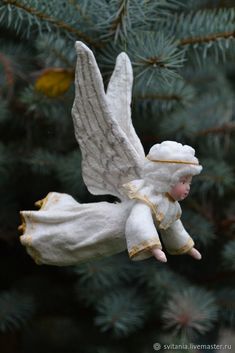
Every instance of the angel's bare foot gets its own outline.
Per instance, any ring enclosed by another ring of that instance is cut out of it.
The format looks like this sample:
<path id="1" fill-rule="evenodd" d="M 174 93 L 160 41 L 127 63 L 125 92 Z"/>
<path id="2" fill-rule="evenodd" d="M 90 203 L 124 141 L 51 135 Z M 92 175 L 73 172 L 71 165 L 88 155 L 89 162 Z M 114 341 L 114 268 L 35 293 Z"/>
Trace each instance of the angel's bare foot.
<path id="1" fill-rule="evenodd" d="M 197 249 L 193 248 L 188 252 L 186 253 L 194 258 L 194 259 L 199 260 L 203 257 L 201 255 L 200 253 Z"/>
<path id="2" fill-rule="evenodd" d="M 164 252 L 160 249 L 158 248 L 154 248 L 151 250 L 153 255 L 158 261 L 163 262 L 167 262 L 167 259 Z"/>

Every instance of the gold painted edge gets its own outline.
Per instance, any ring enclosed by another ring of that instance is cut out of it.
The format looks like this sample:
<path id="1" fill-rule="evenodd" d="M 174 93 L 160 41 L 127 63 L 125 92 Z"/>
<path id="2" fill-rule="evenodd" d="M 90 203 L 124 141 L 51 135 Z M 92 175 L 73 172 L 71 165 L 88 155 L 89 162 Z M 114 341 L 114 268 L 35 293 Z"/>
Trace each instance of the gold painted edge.
<path id="1" fill-rule="evenodd" d="M 179 160 L 164 160 L 150 159 L 150 157 L 146 156 L 147 159 L 152 162 L 161 163 L 169 163 L 184 164 L 194 165 L 199 166 L 199 163 L 187 161 Z"/>
<path id="2" fill-rule="evenodd" d="M 176 250 L 172 251 L 168 251 L 169 254 L 174 255 L 179 255 L 187 253 L 187 252 L 193 248 L 195 244 L 192 238 L 190 237 L 187 242 L 184 246 Z"/>
<path id="3" fill-rule="evenodd" d="M 148 251 L 152 249 L 154 247 L 158 247 L 156 248 L 162 249 L 162 245 L 161 245 L 160 241 L 156 241 L 154 238 L 154 240 L 146 241 L 141 242 L 139 245 L 134 246 L 128 251 L 129 253 L 129 257 L 132 258 L 144 251 Z"/>

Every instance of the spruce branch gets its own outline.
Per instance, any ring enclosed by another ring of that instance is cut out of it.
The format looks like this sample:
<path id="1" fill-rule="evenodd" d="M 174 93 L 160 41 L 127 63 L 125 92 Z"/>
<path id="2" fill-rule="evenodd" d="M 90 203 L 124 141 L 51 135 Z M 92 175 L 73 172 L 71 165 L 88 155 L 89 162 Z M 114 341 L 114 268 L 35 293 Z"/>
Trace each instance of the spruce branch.
<path id="1" fill-rule="evenodd" d="M 194 212 L 195 212 L 209 222 L 209 224 L 214 224 L 213 211 L 211 203 L 209 203 L 208 199 L 207 202 L 204 204 L 202 204 L 201 200 L 199 201 L 193 198 L 191 198 L 187 201 L 188 203 L 188 207 Z M 198 190 L 197 184 L 193 184 L 192 191 L 191 190 L 192 195 L 193 195 L 197 194 L 197 190 Z"/>
<path id="2" fill-rule="evenodd" d="M 34 16 L 40 20 L 41 21 L 45 21 L 55 26 L 60 29 L 64 30 L 64 31 L 76 36 L 77 36 L 86 42 L 94 47 L 99 47 L 99 44 L 90 37 L 81 31 L 76 28 L 71 26 L 67 23 L 62 20 L 53 17 L 41 11 L 34 7 L 25 4 L 17 0 L 3 0 L 3 3 L 7 5 L 11 5 L 20 10 L 22 10 L 29 14 Z"/>
<path id="3" fill-rule="evenodd" d="M 119 284 L 123 281 L 126 281 L 129 277 L 129 264 L 124 256 L 120 255 L 110 257 L 97 261 L 92 261 L 74 268 L 74 272 L 80 276 L 80 281 L 79 279 L 80 284 L 88 283 L 95 292 L 99 287 L 103 287 L 107 288 L 112 287 Z"/>
<path id="4" fill-rule="evenodd" d="M 223 325 L 224 324 L 233 327 L 235 323 L 235 302 L 234 300 L 235 296 L 235 292 L 234 288 L 229 287 L 225 287 L 220 289 L 215 292 L 216 296 L 216 301 L 219 308 L 219 314 Z"/>
<path id="5" fill-rule="evenodd" d="M 173 39 L 168 38 L 161 34 L 156 35 L 155 33 L 139 33 L 138 39 L 137 36 L 130 49 L 130 54 L 133 59 L 133 65 L 134 69 L 139 70 L 136 78 L 141 75 L 147 70 L 151 70 L 150 78 L 154 73 L 156 71 L 164 73 L 165 75 L 169 74 L 169 80 L 171 76 L 170 73 L 173 75 L 173 70 L 182 66 L 185 60 L 184 55 L 184 51 L 178 50 L 175 44 Z M 143 54 L 141 47 L 143 46 L 145 50 Z M 149 79 L 146 84 L 148 84 L 152 81 Z M 167 80 L 167 76 L 165 79 Z"/>
<path id="6" fill-rule="evenodd" d="M 142 297 L 137 295 L 136 290 L 127 289 L 118 291 L 114 291 L 104 297 L 100 301 L 97 306 L 97 315 L 95 319 L 95 323 L 100 327 L 103 332 L 110 331 L 115 337 L 124 337 L 142 327 L 145 321 L 146 311 L 146 304 Z"/>
<path id="7" fill-rule="evenodd" d="M 215 190 L 219 196 L 222 196 L 226 190 L 233 187 L 234 183 L 234 174 L 232 169 L 230 165 L 224 160 L 217 160 L 215 164 L 214 158 L 204 158 L 201 163 L 204 167 L 202 174 L 198 178 L 198 182 L 200 179 L 200 188 L 199 193 L 205 194 L 210 191 L 214 192 Z"/>
<path id="8" fill-rule="evenodd" d="M 33 113 L 33 116 L 42 118 L 42 117 L 50 119 L 52 121 L 56 121 L 65 119 L 68 115 L 67 108 L 65 104 L 65 100 L 70 101 L 68 96 L 65 95 L 57 97 L 51 98 L 38 91 L 36 91 L 34 87 L 30 85 L 24 89 L 20 95 L 20 102 L 24 104 L 27 112 L 29 114 Z M 60 113 L 58 114 L 59 109 Z"/>
<path id="9" fill-rule="evenodd" d="M 38 57 L 43 63 L 47 67 L 57 67 L 74 68 L 76 57 L 76 53 L 74 49 L 74 44 L 67 40 L 63 37 L 53 33 L 47 34 L 42 35 L 37 38 L 36 43 L 36 47 L 38 51 Z"/>
<path id="10" fill-rule="evenodd" d="M 0 123 L 4 121 L 8 118 L 9 114 L 9 112 L 7 108 L 7 102 L 0 98 Z M 1 168 L 1 156 L 0 158 L 0 170 Z M 1 143 L 0 145 L 0 152 L 1 150 Z"/>
<path id="11" fill-rule="evenodd" d="M 223 258 L 224 264 L 226 267 L 231 269 L 232 271 L 235 270 L 235 240 L 230 240 L 225 246 L 222 252 L 222 256 Z"/>
<path id="12" fill-rule="evenodd" d="M 207 284 L 213 288 L 214 288 L 215 283 L 217 286 L 219 282 L 223 283 L 224 281 L 225 280 L 229 282 L 234 278 L 235 272 L 233 271 L 220 271 L 222 272 L 218 272 L 211 276 L 206 276 L 198 280 L 198 283 L 201 285 L 207 285 Z"/>
<path id="13" fill-rule="evenodd" d="M 61 158 L 58 159 L 58 163 L 54 164 L 56 174 L 58 179 L 61 183 L 66 191 L 75 195 L 81 196 L 86 193 L 86 189 L 84 183 L 82 179 L 81 160 L 81 154 L 77 148 L 70 152 Z M 83 267 L 82 265 L 79 269 L 82 271 Z"/>
<path id="14" fill-rule="evenodd" d="M 194 87 L 196 93 L 199 89 L 200 94 L 195 94 L 194 99 L 188 107 L 184 107 L 165 117 L 165 118 L 161 123 L 161 127 L 162 131 L 169 135 L 179 138 L 186 136 L 192 140 L 197 138 L 203 132 L 211 137 L 216 139 L 216 134 L 209 134 L 210 129 L 214 130 L 216 127 L 230 125 L 233 117 L 233 94 L 224 85 L 223 87 L 220 82 L 220 92 L 215 88 L 208 87 L 207 93 L 203 93 L 203 88 Z"/>
<path id="15" fill-rule="evenodd" d="M 171 10 L 177 7 L 175 0 L 158 0 L 157 2 L 145 0 L 112 0 L 108 1 L 104 0 L 90 0 L 85 1 L 84 12 L 92 19 L 96 32 L 99 32 L 101 40 L 104 40 L 114 39 L 115 45 L 120 40 L 124 41 L 125 49 L 128 45 L 129 36 L 134 34 L 136 31 L 145 30 L 151 30 L 152 24 L 161 22 L 162 18 L 168 18 Z"/>
<path id="16" fill-rule="evenodd" d="M 200 135 L 217 134 L 225 134 L 233 132 L 235 129 L 235 123 L 233 122 L 229 123 L 226 123 L 219 126 L 215 126 L 207 129 L 203 129 L 203 130 L 197 132 L 196 135 Z"/>
<path id="17" fill-rule="evenodd" d="M 182 220 L 183 218 L 183 224 L 185 224 L 186 229 L 190 229 L 190 233 L 193 238 L 196 242 L 197 243 L 204 246 L 204 247 L 212 243 L 212 242 L 215 238 L 215 235 L 213 227 L 213 223 L 208 221 L 206 218 L 196 212 L 194 212 L 190 210 L 185 210 L 183 213 Z M 200 208 L 202 208 L 202 206 L 200 203 Z"/>
<path id="18" fill-rule="evenodd" d="M 167 22 L 164 28 L 172 33 L 177 39 L 179 46 L 187 48 L 189 55 L 191 47 L 193 50 L 192 55 L 197 57 L 197 61 L 201 64 L 208 57 L 208 53 L 213 53 L 214 55 L 210 57 L 213 58 L 218 62 L 220 54 L 225 62 L 225 56 L 230 44 L 234 40 L 235 34 L 235 26 L 234 26 L 235 10 L 231 8 L 226 9 L 201 9 L 197 11 L 183 12 L 175 15 L 171 22 Z"/>
<path id="19" fill-rule="evenodd" d="M 116 17 L 118 17 L 118 10 L 121 1 L 112 0 L 108 2 L 104 0 L 96 0 L 92 1 L 88 0 L 85 0 L 82 6 L 83 12 L 86 14 L 88 22 L 92 20 L 93 27 L 98 34 L 103 38 L 101 39 L 106 39 L 116 33 L 114 29 L 114 31 L 109 28 L 112 27 L 112 22 L 115 22 Z M 123 4 L 123 0 L 121 2 Z M 124 4 L 126 1 L 124 0 Z"/>
<path id="20" fill-rule="evenodd" d="M 145 282 L 151 297 L 153 304 L 157 307 L 161 306 L 163 301 L 170 297 L 171 294 L 176 291 L 184 288 L 189 285 L 188 281 L 182 276 L 178 274 L 170 269 L 166 269 L 156 265 L 154 262 L 153 265 L 149 265 L 145 267 L 142 266 L 139 271 L 141 281 Z M 174 284 L 177 280 L 177 289 Z"/>
<path id="21" fill-rule="evenodd" d="M 0 142 L 0 172 L 2 179 L 4 175 L 7 175 L 7 171 L 6 167 L 8 158 L 7 147 L 6 149 L 5 145 Z M 0 106 L 0 113 L 1 111 L 1 104 Z"/>
<path id="22" fill-rule="evenodd" d="M 108 291 L 115 288 L 120 287 L 127 283 L 131 276 L 131 268 L 134 266 L 131 266 L 130 262 L 126 256 L 122 254 L 118 254 L 101 260 L 91 261 L 79 266 L 74 267 L 73 272 L 79 275 L 76 287 L 76 291 L 78 298 L 83 300 L 89 305 L 96 305 L 105 295 L 106 297 Z"/>
<path id="23" fill-rule="evenodd" d="M 31 156 L 27 158 L 23 158 L 23 161 L 30 166 L 30 167 L 35 174 L 40 174 L 47 175 L 51 173 L 55 168 L 58 162 L 58 159 L 56 154 L 50 152 L 40 148 L 31 152 Z"/>
<path id="24" fill-rule="evenodd" d="M 230 216 L 232 217 L 229 217 L 225 219 L 220 222 L 220 226 L 221 228 L 226 230 L 227 229 L 228 229 L 234 225 L 235 223 L 235 216 Z"/>
<path id="25" fill-rule="evenodd" d="M 3 52 L 0 52 L 0 62 L 2 65 L 3 66 L 6 79 L 7 87 L 8 85 L 8 90 L 6 98 L 8 100 L 10 100 L 13 94 L 13 89 L 15 80 L 11 61 L 7 57 Z M 0 89 L 0 94 L 2 94 L 2 89 Z"/>
<path id="26" fill-rule="evenodd" d="M 223 39 L 234 38 L 235 36 L 235 31 L 227 31 L 229 32 L 224 32 L 218 33 L 202 36 L 185 38 L 180 40 L 179 43 L 179 45 L 185 46 L 184 45 L 209 43 L 210 42 L 216 41 L 219 39 Z"/>
<path id="27" fill-rule="evenodd" d="M 166 304 L 162 315 L 164 326 L 167 330 L 171 330 L 174 335 L 189 338 L 195 337 L 199 334 L 203 334 L 209 331 L 213 326 L 217 318 L 217 313 L 218 311 L 214 297 L 211 293 L 200 288 L 191 287 L 177 292 L 173 294 Z"/>
<path id="28" fill-rule="evenodd" d="M 127 34 L 125 22 L 125 18 L 127 17 L 128 6 L 129 4 L 129 0 L 122 0 L 124 1 L 120 1 L 119 9 L 118 10 L 116 16 L 112 22 L 110 27 L 112 34 L 114 31 L 115 35 L 114 39 L 115 41 L 117 40 L 121 30 L 123 30 L 123 31 L 126 37 Z"/>
<path id="29" fill-rule="evenodd" d="M 8 331 L 12 331 L 20 328 L 28 322 L 32 316 L 35 310 L 34 305 L 32 298 L 17 292 L 13 291 L 3 292 L 0 295 L 0 332 L 3 333 Z"/>
<path id="30" fill-rule="evenodd" d="M 155 81 L 152 80 L 149 85 L 140 84 L 140 81 L 137 81 L 134 86 L 133 100 L 135 104 L 136 103 L 141 104 L 142 108 L 148 103 L 150 114 L 154 116 L 158 112 L 167 112 L 177 108 L 189 106 L 193 101 L 195 97 L 195 91 L 194 87 L 188 84 L 182 79 L 177 79 L 172 81 L 171 86 L 165 85 L 162 87 L 155 84 Z"/>
<path id="31" fill-rule="evenodd" d="M 113 69 L 114 59 L 125 47 L 125 50 L 131 59 L 134 72 L 135 79 L 139 87 L 143 86 L 146 87 L 153 87 L 153 82 L 158 82 L 158 87 L 162 88 L 165 86 L 169 87 L 172 84 L 178 79 L 182 79 L 177 70 L 184 65 L 185 59 L 185 49 L 179 49 L 173 37 L 166 36 L 163 32 L 159 33 L 150 31 L 140 31 L 128 37 L 128 42 L 119 41 L 115 46 L 112 44 L 106 46 L 105 50 L 101 51 L 100 59 L 103 63 L 103 67 L 108 73 Z"/>
<path id="32" fill-rule="evenodd" d="M 182 100 L 182 99 L 183 98 L 176 94 L 171 94 L 167 95 L 155 93 L 150 94 L 146 93 L 147 94 L 139 95 L 135 95 L 136 99 L 141 100 L 153 100 L 170 101 L 178 101 L 178 102 Z"/>
<path id="33" fill-rule="evenodd" d="M 184 13 L 176 14 L 174 18 L 171 22 L 167 24 L 169 30 L 177 36 L 179 36 L 179 43 L 182 45 L 194 44 L 207 43 L 211 41 L 215 41 L 219 39 L 227 39 L 231 37 L 234 37 L 235 31 L 234 25 L 235 11 L 232 7 L 231 9 L 216 9 L 210 10 L 206 9 L 195 11 L 191 11 L 188 13 Z"/>
<path id="34" fill-rule="evenodd" d="M 29 80 L 29 73 L 33 66 L 32 61 L 32 51 L 29 47 L 22 43 L 15 44 L 14 40 L 8 39 L 0 39 L 1 52 L 3 60 L 2 64 L 3 70 L 5 62 L 6 71 L 9 76 L 9 84 L 13 87 L 14 84 L 17 83 L 17 80 L 22 80 L 28 82 Z"/>

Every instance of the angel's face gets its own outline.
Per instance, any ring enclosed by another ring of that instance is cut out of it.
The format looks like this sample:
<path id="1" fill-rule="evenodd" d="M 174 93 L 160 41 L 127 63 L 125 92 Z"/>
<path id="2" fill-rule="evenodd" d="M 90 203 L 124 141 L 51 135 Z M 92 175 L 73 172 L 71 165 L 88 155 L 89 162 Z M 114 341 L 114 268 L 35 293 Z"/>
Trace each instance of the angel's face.
<path id="1" fill-rule="evenodd" d="M 181 177 L 178 183 L 171 189 L 169 193 L 172 198 L 176 201 L 181 201 L 185 199 L 188 195 L 190 190 L 191 180 L 192 182 L 192 176 L 190 175 L 186 175 L 188 176 Z"/>

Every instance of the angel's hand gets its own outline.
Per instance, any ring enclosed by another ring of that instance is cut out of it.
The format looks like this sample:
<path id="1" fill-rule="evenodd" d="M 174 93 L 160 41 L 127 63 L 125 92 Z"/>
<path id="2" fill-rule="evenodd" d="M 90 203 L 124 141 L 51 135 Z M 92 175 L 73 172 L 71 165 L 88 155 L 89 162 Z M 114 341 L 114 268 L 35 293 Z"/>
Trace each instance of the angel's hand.
<path id="1" fill-rule="evenodd" d="M 199 260 L 203 257 L 202 256 L 200 252 L 196 249 L 194 247 L 188 251 L 187 254 L 193 257 L 194 259 Z"/>
<path id="2" fill-rule="evenodd" d="M 156 248 L 152 248 L 151 251 L 153 255 L 158 261 L 163 262 L 167 262 L 167 259 L 165 254 L 161 249 L 154 247 Z"/>

